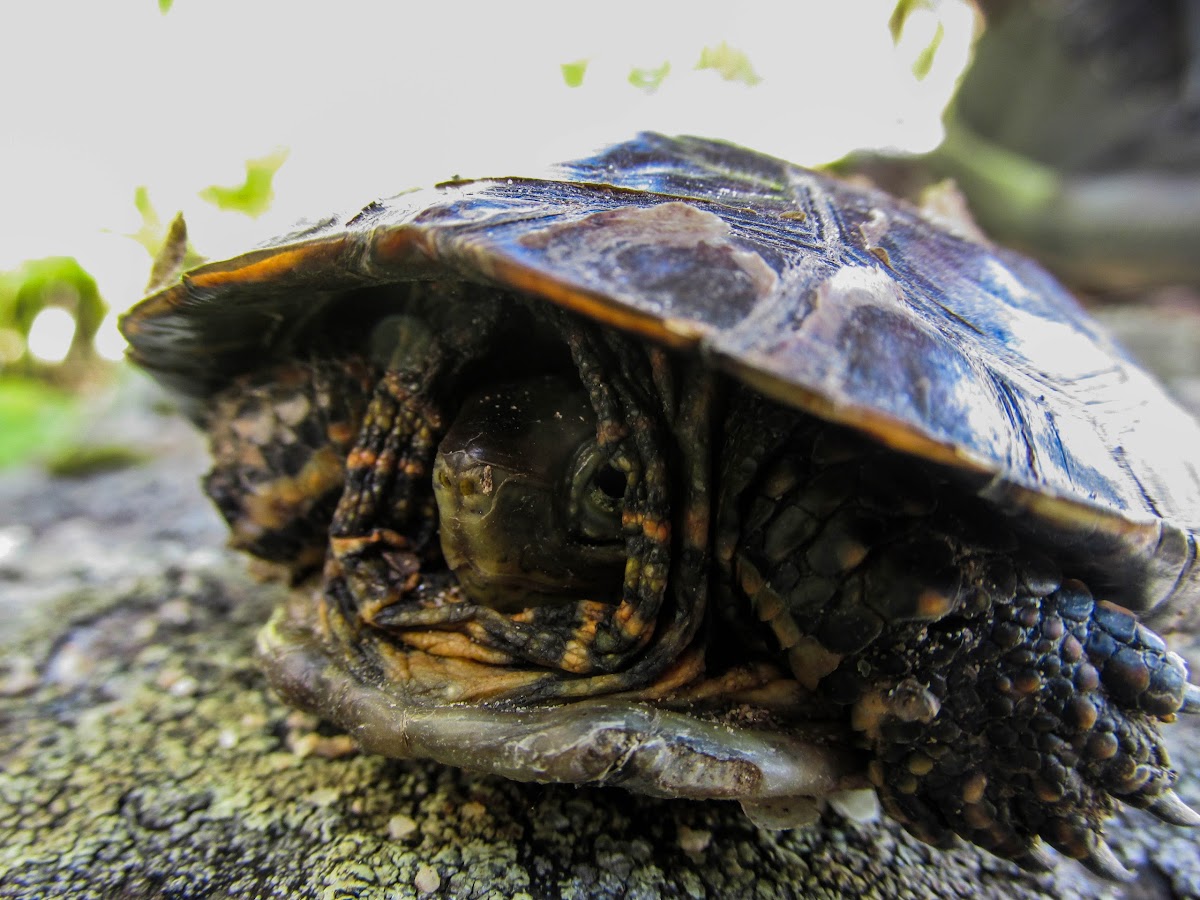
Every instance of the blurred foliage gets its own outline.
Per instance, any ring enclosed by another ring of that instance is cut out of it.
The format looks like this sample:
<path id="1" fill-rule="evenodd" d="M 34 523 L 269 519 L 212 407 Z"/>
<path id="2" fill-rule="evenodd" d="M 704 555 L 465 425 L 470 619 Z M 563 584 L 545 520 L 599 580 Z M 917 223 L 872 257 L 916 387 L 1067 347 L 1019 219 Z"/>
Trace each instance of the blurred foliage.
<path id="1" fill-rule="evenodd" d="M 566 86 L 574 88 L 582 85 L 589 61 L 586 59 L 561 64 L 562 77 Z"/>
<path id="2" fill-rule="evenodd" d="M 935 5 L 933 0 L 898 0 L 888 21 L 888 28 L 894 43 L 899 43 L 904 27 L 912 13 L 917 10 L 935 11 Z"/>
<path id="3" fill-rule="evenodd" d="M 46 458 L 58 451 L 71 437 L 78 417 L 75 391 L 94 377 L 99 364 L 92 343 L 107 310 L 94 280 L 72 257 L 52 257 L 26 262 L 16 270 L 0 273 L 0 368 L 0 468 L 32 458 Z M 39 358 L 30 346 L 30 332 L 40 314 L 49 309 L 62 310 L 73 330 L 58 334 L 60 360 Z"/>
<path id="4" fill-rule="evenodd" d="M 73 257 L 61 256 L 28 261 L 12 271 L 0 271 L 0 468 L 36 458 L 55 475 L 73 475 L 137 463 L 143 456 L 134 449 L 121 446 L 92 446 L 81 433 L 84 418 L 80 413 L 80 401 L 112 382 L 113 365 L 96 354 L 95 338 L 108 312 L 94 278 Z M 136 189 L 133 201 L 142 222 L 128 237 L 140 244 L 156 261 L 152 278 L 173 279 L 181 268 L 193 267 L 204 260 L 187 241 L 181 216 L 164 223 L 144 186 Z M 283 150 L 247 162 L 245 183 L 232 188 L 210 187 L 201 196 L 219 207 L 254 216 L 264 213 L 273 199 L 272 178 L 287 156 Z M 58 346 L 39 356 L 38 317 L 47 310 L 62 310 L 47 341 Z"/>
<path id="5" fill-rule="evenodd" d="M 200 192 L 200 198 L 215 205 L 220 209 L 240 212 L 255 218 L 268 209 L 274 197 L 273 182 L 275 174 L 285 161 L 288 155 L 286 150 L 279 149 L 262 157 L 249 160 L 245 163 L 246 177 L 242 184 L 231 187 L 213 185 Z"/>
<path id="6" fill-rule="evenodd" d="M 1037 3 L 976 0 L 987 21 L 944 118 L 945 138 L 933 152 L 907 159 L 860 154 L 860 171 L 875 168 L 880 185 L 911 197 L 923 182 L 951 178 L 968 199 L 973 217 L 992 239 L 1032 255 L 1075 288 L 1111 296 L 1132 295 L 1145 289 L 1200 285 L 1200 131 L 1197 127 L 1200 90 L 1200 20 L 1194 0 L 1168 0 L 1149 4 L 1134 0 L 1041 0 Z M 925 0 L 904 0 L 896 5 L 891 24 L 894 39 L 919 10 L 931 31 L 928 12 L 937 17 L 944 6 Z"/>
<path id="7" fill-rule="evenodd" d="M 67 444 L 44 461 L 46 470 L 55 477 L 80 478 L 103 472 L 126 468 L 148 462 L 150 455 L 130 447 L 110 444 L 88 445 Z"/>
<path id="8" fill-rule="evenodd" d="M 10 376 L 0 378 L 0 467 L 12 465 L 28 458 L 42 455 L 59 447 L 69 435 L 77 416 L 77 409 L 72 393 L 36 379 Z"/>
<path id="9" fill-rule="evenodd" d="M 76 325 L 63 363 L 77 364 L 93 358 L 92 341 L 107 311 L 94 280 L 73 257 L 50 257 L 29 261 L 14 271 L 0 272 L 0 335 L 4 335 L 0 349 L 0 374 L 47 375 L 47 366 L 29 353 L 27 341 L 31 327 L 40 314 L 48 308 L 60 308 L 70 315 Z"/>
<path id="10" fill-rule="evenodd" d="M 723 41 L 718 44 L 702 48 L 695 69 L 715 71 L 724 81 L 739 82 L 751 87 L 761 83 L 762 79 L 754 69 L 746 53 Z M 635 88 L 650 93 L 658 89 L 671 72 L 671 60 L 665 60 L 661 65 L 654 67 L 635 67 L 629 73 L 626 80 Z M 581 87 L 589 63 L 589 59 L 581 59 L 560 65 L 564 83 L 571 88 Z"/>
<path id="11" fill-rule="evenodd" d="M 142 224 L 137 231 L 128 235 L 141 245 L 153 256 L 157 251 L 157 247 L 161 246 L 166 232 L 160 217 L 151 201 L 148 188 L 143 185 L 135 189 L 134 204 L 142 220 Z"/>
<path id="12" fill-rule="evenodd" d="M 629 83 L 639 89 L 648 92 L 654 92 L 671 71 L 670 61 L 664 61 L 661 66 L 654 68 L 635 68 L 631 70 L 628 76 Z"/>
<path id="13" fill-rule="evenodd" d="M 940 21 L 936 27 L 934 34 L 927 46 L 923 48 L 911 67 L 911 71 L 918 80 L 924 79 L 929 73 L 932 67 L 936 53 L 945 36 L 945 27 Z"/>
<path id="14" fill-rule="evenodd" d="M 762 79 L 755 71 L 747 55 L 723 41 L 716 46 L 703 48 L 699 60 L 696 65 L 696 69 L 711 69 L 716 71 L 724 81 L 739 82 L 751 87 L 761 83 Z"/>
<path id="15" fill-rule="evenodd" d="M 75 420 L 70 393 L 104 380 L 98 377 L 106 364 L 96 353 L 93 342 L 102 322 L 108 334 L 107 310 L 93 278 L 70 256 L 31 260 L 12 272 L 0 272 L 0 466 L 35 455 L 56 472 L 67 473 L 124 464 L 132 459 L 127 449 L 105 448 L 90 454 L 70 445 L 71 423 Z M 138 229 L 128 236 L 142 246 L 155 261 L 151 282 L 166 282 L 204 260 L 187 239 L 181 218 L 167 220 L 155 207 L 147 187 L 135 190 L 134 203 L 141 220 Z M 200 199 L 221 209 L 252 217 L 261 216 L 273 202 L 275 176 L 288 157 L 283 149 L 246 161 L 244 181 L 233 185 L 214 184 L 199 192 Z M 745 52 L 723 41 L 700 48 L 694 69 L 714 71 L 722 80 L 755 87 L 763 81 Z M 70 317 L 75 329 L 60 314 L 59 331 L 63 343 L 71 342 L 61 363 L 29 353 L 30 327 L 46 309 L 60 309 Z M 661 65 L 631 68 L 626 79 L 632 87 L 651 94 L 671 75 L 672 60 L 664 59 Z M 889 22 L 893 39 L 899 41 L 909 18 L 918 10 L 938 11 L 938 0 L 898 0 Z M 582 87 L 592 60 L 581 58 L 561 63 L 561 76 L 567 87 Z M 944 35 L 941 25 L 912 67 L 917 76 L 927 73 Z M 160 15 L 172 12 L 173 0 L 157 0 Z"/>
<path id="16" fill-rule="evenodd" d="M 898 0 L 889 19 L 888 26 L 893 42 L 898 45 L 912 14 L 919 10 L 937 14 L 937 6 L 934 0 Z M 918 80 L 924 79 L 931 71 L 936 54 L 945 37 L 945 28 L 939 17 L 933 34 L 928 42 L 919 52 L 911 67 L 911 71 Z"/>

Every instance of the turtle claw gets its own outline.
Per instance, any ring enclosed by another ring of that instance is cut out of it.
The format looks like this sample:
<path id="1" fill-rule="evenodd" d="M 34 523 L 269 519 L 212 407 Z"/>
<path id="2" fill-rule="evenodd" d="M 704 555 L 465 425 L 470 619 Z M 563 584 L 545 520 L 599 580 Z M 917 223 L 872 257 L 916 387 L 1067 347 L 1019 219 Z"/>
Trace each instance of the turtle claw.
<path id="1" fill-rule="evenodd" d="M 1095 601 L 1082 583 L 1068 581 L 1043 597 L 1020 597 L 991 607 L 995 622 L 977 645 L 965 644 L 956 628 L 936 625 L 921 632 L 920 664 L 911 665 L 906 678 L 932 697 L 916 715 L 906 714 L 909 707 L 867 694 L 854 712 L 866 732 L 879 735 L 870 775 L 888 812 L 920 838 L 935 844 L 951 832 L 1033 871 L 1053 863 L 1037 839 L 1105 878 L 1125 882 L 1133 877 L 1101 839 L 1104 822 L 1121 803 L 1148 811 L 1168 824 L 1200 827 L 1200 817 L 1170 789 L 1176 778 L 1159 730 L 1182 706 L 1193 702 L 1200 713 L 1200 687 L 1188 685 L 1183 660 L 1162 650 L 1165 644 L 1123 611 Z M 900 695 L 898 684 L 887 697 Z"/>
<path id="2" fill-rule="evenodd" d="M 1109 846 L 1102 840 L 1097 839 L 1086 856 L 1079 860 L 1089 871 L 1100 877 L 1113 882 L 1129 883 L 1136 878 L 1136 873 L 1128 869 L 1123 865 Z"/>
<path id="3" fill-rule="evenodd" d="M 1015 860 L 1016 864 L 1026 871 L 1037 873 L 1049 872 L 1054 869 L 1058 861 L 1052 850 L 1040 841 L 1036 841 L 1026 848 L 1024 855 Z"/>
<path id="4" fill-rule="evenodd" d="M 1192 714 L 1200 714 L 1200 686 L 1188 683 L 1185 689 L 1183 703 L 1179 711 L 1183 713 Z"/>
<path id="5" fill-rule="evenodd" d="M 1158 819 L 1169 824 L 1188 827 L 1200 827 L 1200 814 L 1182 801 L 1174 791 L 1167 790 L 1156 798 L 1146 809 Z"/>

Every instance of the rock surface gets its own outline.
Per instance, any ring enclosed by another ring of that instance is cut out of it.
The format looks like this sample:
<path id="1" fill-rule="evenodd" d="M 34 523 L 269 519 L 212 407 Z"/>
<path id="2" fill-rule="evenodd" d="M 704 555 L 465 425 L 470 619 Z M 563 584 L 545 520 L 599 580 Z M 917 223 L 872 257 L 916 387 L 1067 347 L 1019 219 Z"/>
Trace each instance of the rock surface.
<path id="1" fill-rule="evenodd" d="M 150 413 L 146 386 L 136 382 L 96 417 L 96 441 L 120 439 L 156 450 L 150 464 L 76 479 L 56 478 L 32 468 L 0 475 L 0 898 L 400 898 L 909 897 L 1056 898 L 1200 896 L 1200 844 L 1195 833 L 1163 826 L 1138 811 L 1127 812 L 1111 827 L 1113 848 L 1140 878 L 1128 887 L 1101 883 L 1069 861 L 1045 875 L 1033 876 L 968 847 L 945 853 L 925 847 L 888 822 L 853 824 L 829 809 L 817 828 L 766 833 L 750 824 L 735 804 L 660 801 L 611 790 L 516 784 L 427 763 L 385 760 L 356 753 L 345 737 L 285 708 L 267 689 L 251 655 L 255 632 L 277 600 L 280 587 L 252 579 L 244 559 L 223 549 L 224 528 L 199 491 L 204 450 L 186 424 Z M 1200 316 L 1150 311 L 1112 313 L 1113 324 L 1157 358 L 1179 396 L 1200 407 Z M 1185 721 L 1170 729 L 1173 755 L 1180 770 L 1200 773 L 1200 722 Z M 1200 807 L 1200 777 L 1179 786 L 1184 800 Z M 1198 668 L 1196 648 L 1180 646 Z"/>

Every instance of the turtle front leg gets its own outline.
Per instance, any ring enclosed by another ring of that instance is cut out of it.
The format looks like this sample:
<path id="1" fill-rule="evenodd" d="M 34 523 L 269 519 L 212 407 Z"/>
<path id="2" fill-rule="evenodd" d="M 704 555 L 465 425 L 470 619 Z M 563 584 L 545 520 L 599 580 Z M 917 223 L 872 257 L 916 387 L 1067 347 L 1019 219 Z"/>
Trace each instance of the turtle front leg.
<path id="1" fill-rule="evenodd" d="M 382 614 L 418 586 L 423 558 L 437 547 L 431 539 L 436 518 L 429 476 L 442 427 L 442 417 L 418 379 L 398 370 L 385 371 L 375 388 L 356 440 L 347 457 L 345 483 L 329 529 L 329 548 L 325 568 L 326 591 L 349 620 L 377 624 Z"/>
<path id="2" fill-rule="evenodd" d="M 1065 579 L 981 502 L 930 466 L 897 456 L 830 425 L 782 425 L 765 441 L 759 431 L 742 436 L 731 459 L 758 459 L 737 498 L 738 522 L 727 516 L 728 572 L 786 657 L 797 680 L 817 697 L 847 708 L 854 729 L 873 756 L 868 773 L 889 813 L 924 841 L 945 847 L 957 836 L 1032 868 L 1047 863 L 1044 842 L 1111 879 L 1128 875 L 1102 840 L 1103 823 L 1120 802 L 1146 809 L 1168 822 L 1196 826 L 1200 819 L 1172 793 L 1175 777 L 1159 729 L 1179 712 L 1200 711 L 1200 689 L 1188 684 L 1185 663 L 1127 610 L 1095 599 L 1081 582 Z"/>
<path id="3" fill-rule="evenodd" d="M 1200 818 L 1171 791 L 1176 778 L 1158 728 L 1179 711 L 1195 709 L 1198 690 L 1188 684 L 1185 663 L 1127 611 L 1094 598 L 1080 581 L 1051 584 L 1016 565 L 1017 588 L 1011 595 L 994 581 L 977 586 L 980 592 L 962 611 L 923 628 L 903 628 L 854 663 L 856 678 L 868 685 L 853 709 L 853 723 L 876 753 L 869 774 L 887 810 L 919 838 L 943 846 L 954 833 L 1031 868 L 1046 865 L 1038 838 L 1107 878 L 1123 879 L 1129 876 L 1102 839 L 1103 824 L 1119 802 L 1146 809 L 1173 825 L 1200 825 Z"/>
<path id="4" fill-rule="evenodd" d="M 421 581 L 421 571 L 441 562 L 441 549 L 436 539 L 437 517 L 431 475 L 437 447 L 447 425 L 441 407 L 465 365 L 478 358 L 494 332 L 503 304 L 490 294 L 475 295 L 458 283 L 436 283 L 414 286 L 406 307 L 378 321 L 369 338 L 370 354 L 381 366 L 355 440 L 346 457 L 344 486 L 329 525 L 324 574 L 324 597 L 350 629 L 350 641 L 363 624 L 385 629 L 411 624 L 446 624 L 459 614 L 451 605 L 438 604 L 435 610 L 408 601 Z"/>

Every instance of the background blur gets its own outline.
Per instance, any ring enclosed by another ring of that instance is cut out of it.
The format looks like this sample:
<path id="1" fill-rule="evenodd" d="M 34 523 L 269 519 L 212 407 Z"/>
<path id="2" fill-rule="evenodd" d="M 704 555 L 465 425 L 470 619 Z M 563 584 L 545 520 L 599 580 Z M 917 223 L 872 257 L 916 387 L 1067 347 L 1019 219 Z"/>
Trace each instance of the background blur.
<path id="1" fill-rule="evenodd" d="M 902 190 L 944 173 L 971 184 L 994 232 L 1014 242 L 1050 209 L 1066 209 L 1050 176 L 1064 146 L 1108 146 L 1087 133 L 1118 93 L 1147 73 L 1155 88 L 1190 65 L 1190 44 L 1163 52 L 1193 0 L 1142 5 L 1140 0 L 1048 0 L 1007 18 L 981 84 L 962 104 L 971 128 L 944 129 L 943 114 L 971 57 L 986 14 L 1027 5 L 999 0 L 796 0 L 792 2 L 666 2 L 618 0 L 585 6 L 561 2 L 420 4 L 383 0 L 348 0 L 319 10 L 283 0 L 62 0 L 56 3 L 6 4 L 0 21 L 0 466 L 33 458 L 52 465 L 81 427 L 77 410 L 124 378 L 116 317 L 139 299 L 171 217 L 183 211 L 196 255 L 214 259 L 236 253 L 295 222 L 446 178 L 527 173 L 647 129 L 723 138 L 801 163 L 820 166 L 861 150 L 846 165 Z M 1044 133 L 1047 120 L 1066 124 L 1063 141 L 1019 150 L 1042 158 L 1034 163 L 996 150 L 1008 134 Z M 1157 28 L 1135 53 L 1118 53 L 1148 21 Z M 991 116 L 993 109 L 1018 112 L 1016 126 Z M 1132 10 L 1140 26 L 1113 17 Z M 1186 215 L 1200 204 L 1176 200 Z"/>
<path id="2" fill-rule="evenodd" d="M 516 174 L 576 156 L 645 128 L 722 137 L 810 165 L 830 161 L 858 147 L 929 150 L 940 141 L 940 114 L 968 57 L 976 13 L 964 0 L 915 5 L 898 31 L 895 0 L 778 3 L 655 2 L 618 0 L 585 7 L 557 2 L 427 4 L 350 0 L 320 11 L 283 0 L 125 0 L 117 3 L 65 2 L 6 5 L 0 15 L 0 92 L 4 124 L 0 131 L 0 466 L 33 456 L 47 460 L 70 438 L 74 395 L 97 391 L 118 376 L 103 363 L 120 358 L 123 348 L 114 320 L 140 297 L 169 219 L 183 211 L 196 252 L 211 259 L 233 254 L 308 217 L 455 176 Z"/>

